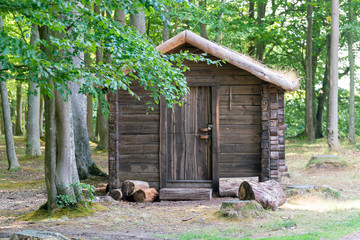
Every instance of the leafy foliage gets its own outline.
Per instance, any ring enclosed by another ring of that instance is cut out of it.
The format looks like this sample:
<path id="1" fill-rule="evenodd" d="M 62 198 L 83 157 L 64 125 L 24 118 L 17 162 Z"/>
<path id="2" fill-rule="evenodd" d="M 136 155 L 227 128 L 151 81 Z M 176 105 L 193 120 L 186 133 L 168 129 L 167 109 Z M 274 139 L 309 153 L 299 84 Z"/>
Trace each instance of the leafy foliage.
<path id="1" fill-rule="evenodd" d="M 81 196 L 81 198 L 79 199 L 71 195 L 58 195 L 57 198 L 58 198 L 57 205 L 62 208 L 76 205 L 77 204 L 81 204 L 86 206 L 86 205 L 94 199 L 95 187 L 91 185 L 83 183 L 76 182 L 68 186 L 69 187 L 76 187 L 82 189 Z"/>

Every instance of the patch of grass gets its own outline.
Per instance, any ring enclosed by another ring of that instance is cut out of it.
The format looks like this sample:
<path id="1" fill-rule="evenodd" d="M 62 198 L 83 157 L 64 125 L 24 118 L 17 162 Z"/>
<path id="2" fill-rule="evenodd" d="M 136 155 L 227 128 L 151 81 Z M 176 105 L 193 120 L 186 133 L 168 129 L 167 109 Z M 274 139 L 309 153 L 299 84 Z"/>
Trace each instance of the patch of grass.
<path id="1" fill-rule="evenodd" d="M 266 227 L 270 228 L 273 231 L 281 230 L 286 229 L 290 229 L 296 227 L 297 225 L 296 221 L 292 219 L 288 219 L 284 220 L 276 220 L 275 222 L 271 223 Z"/>
<path id="2" fill-rule="evenodd" d="M 45 184 L 44 180 L 40 180 L 24 181 L 7 181 L 2 179 L 2 180 L 0 183 L 0 189 L 5 190 L 9 190 L 28 189 L 33 189 L 38 188 L 44 184 Z"/>
<path id="3" fill-rule="evenodd" d="M 306 165 L 306 168 L 327 168 L 325 167 L 341 168 L 347 167 L 349 166 L 349 162 L 339 156 L 331 155 L 316 155 L 315 157 L 314 155 Z"/>
<path id="4" fill-rule="evenodd" d="M 240 239 L 247 239 L 249 238 L 241 237 L 234 237 L 232 232 L 230 230 L 230 232 L 226 230 L 225 231 L 221 231 L 213 230 L 215 231 L 210 231 L 192 232 L 188 232 L 177 236 L 174 238 L 181 240 L 191 240 L 195 239 L 204 240 L 230 240 L 235 239 L 233 240 Z"/>
<path id="5" fill-rule="evenodd" d="M 88 216 L 96 212 L 106 211 L 110 210 L 108 208 L 101 204 L 95 203 L 90 203 L 92 204 L 87 204 L 87 206 L 82 205 L 78 205 L 73 207 L 61 208 L 56 209 L 51 213 L 41 208 L 35 211 L 28 213 L 25 214 L 18 217 L 17 220 L 27 221 L 31 221 L 35 222 L 40 221 L 52 219 L 53 220 L 59 219 L 64 217 L 73 218 L 83 217 Z"/>

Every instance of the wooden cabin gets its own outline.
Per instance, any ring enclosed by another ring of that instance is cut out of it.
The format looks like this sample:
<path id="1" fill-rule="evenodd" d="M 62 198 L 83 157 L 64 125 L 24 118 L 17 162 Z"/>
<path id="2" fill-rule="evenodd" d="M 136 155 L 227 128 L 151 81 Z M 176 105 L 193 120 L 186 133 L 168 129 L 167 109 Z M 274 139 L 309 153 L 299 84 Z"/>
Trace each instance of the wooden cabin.
<path id="1" fill-rule="evenodd" d="M 219 178 L 258 177 L 260 181 L 272 179 L 279 180 L 287 171 L 285 159 L 285 145 L 284 92 L 296 90 L 299 85 L 297 78 L 278 73 L 248 57 L 205 39 L 189 31 L 184 31 L 156 48 L 163 53 L 174 53 L 186 50 L 192 53 L 206 53 L 210 59 L 225 59 L 227 63 L 219 67 L 201 62 L 186 62 L 191 71 L 184 72 L 191 92 L 183 106 L 170 109 L 163 102 L 147 115 L 145 103 L 150 100 L 150 94 L 141 87 L 134 85 L 131 89 L 141 97 L 140 101 L 123 90 L 109 96 L 110 107 L 109 128 L 109 159 L 110 189 L 119 188 L 122 180 L 141 180 L 149 182 L 151 186 L 157 188 L 212 188 L 215 193 L 219 188 Z"/>

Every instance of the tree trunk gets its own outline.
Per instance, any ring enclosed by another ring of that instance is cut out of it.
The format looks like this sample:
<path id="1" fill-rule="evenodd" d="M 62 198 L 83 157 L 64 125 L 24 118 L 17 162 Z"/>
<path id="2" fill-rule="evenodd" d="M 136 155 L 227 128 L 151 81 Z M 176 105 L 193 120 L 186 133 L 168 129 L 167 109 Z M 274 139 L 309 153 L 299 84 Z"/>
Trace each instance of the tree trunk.
<path id="1" fill-rule="evenodd" d="M 18 82 L 17 86 L 16 97 L 16 114 L 15 131 L 15 136 L 19 136 L 23 135 L 22 126 L 22 86 L 21 82 Z"/>
<path id="2" fill-rule="evenodd" d="M 32 82 L 29 82 L 29 92 L 31 93 L 28 97 L 28 106 L 27 129 L 27 137 L 26 154 L 33 156 L 40 156 L 41 152 L 39 124 L 40 112 L 40 88 L 36 86 L 36 84 Z M 32 28 L 30 43 L 33 46 L 39 37 L 37 25 L 33 23 Z M 36 92 L 36 95 L 33 93 Z"/>
<path id="3" fill-rule="evenodd" d="M 206 39 L 208 39 L 207 30 L 207 25 L 201 22 L 201 21 L 200 19 L 200 23 L 201 37 L 202 37 Z M 206 0 L 200 0 L 199 5 L 202 11 L 206 12 Z"/>
<path id="4" fill-rule="evenodd" d="M 348 50 L 349 54 L 350 76 L 350 84 L 349 111 L 349 139 L 350 143 L 354 144 L 356 143 L 355 136 L 355 85 L 354 64 L 354 56 L 353 49 L 354 35 L 352 29 L 350 29 L 348 33 Z M 353 25 L 354 20 L 353 5 L 352 7 L 353 2 L 352 0 L 348 0 L 349 12 L 349 23 L 351 27 Z"/>
<path id="5" fill-rule="evenodd" d="M 48 197 L 47 207 L 49 211 L 56 208 L 57 195 L 66 195 L 71 196 L 75 199 L 81 199 L 80 191 L 82 190 L 75 184 L 79 183 L 79 179 L 76 167 L 75 154 L 74 134 L 73 129 L 73 122 L 71 108 L 71 97 L 65 102 L 58 90 L 54 90 L 51 98 L 45 96 L 46 119 L 45 124 L 46 131 L 45 160 L 45 175 Z M 51 34 L 54 37 L 59 37 L 56 33 L 52 34 L 47 26 L 41 26 L 39 29 L 39 35 L 41 40 L 48 42 Z M 40 48 L 49 58 L 53 58 L 52 52 L 42 44 Z"/>
<path id="6" fill-rule="evenodd" d="M 254 18 L 255 3 L 254 0 L 249 0 L 249 4 L 248 2 L 249 8 L 249 21 L 252 22 Z M 251 36 L 249 40 L 249 44 L 248 53 L 250 56 L 254 56 L 253 55 L 255 51 L 255 49 L 254 42 L 255 40 L 253 36 Z"/>
<path id="7" fill-rule="evenodd" d="M 124 11 L 119 10 L 121 9 L 116 9 L 115 12 L 114 16 L 114 20 L 119 22 L 120 23 L 121 23 L 124 27 L 126 23 L 125 20 L 125 15 Z"/>
<path id="8" fill-rule="evenodd" d="M 145 13 L 142 9 L 138 9 L 139 12 L 136 14 L 130 14 L 130 25 L 137 29 L 141 34 L 145 34 L 146 32 L 146 28 Z"/>
<path id="9" fill-rule="evenodd" d="M 2 107 L 0 109 L 0 134 L 4 134 L 4 127 L 3 118 L 3 114 Z M 2 106 L 2 102 L 1 97 L 0 98 L 0 106 Z"/>
<path id="10" fill-rule="evenodd" d="M 135 192 L 141 189 L 145 189 L 149 188 L 149 184 L 147 182 L 141 181 L 129 180 L 127 180 L 123 182 L 122 188 L 122 192 L 124 196 L 133 196 Z"/>
<path id="11" fill-rule="evenodd" d="M 315 141 L 314 119 L 313 118 L 314 114 L 313 113 L 313 94 L 314 90 L 313 89 L 312 66 L 312 30 L 313 26 L 312 21 L 312 16 L 313 8 L 311 0 L 308 0 L 307 11 L 307 33 L 306 56 L 306 125 L 305 129 L 306 129 L 307 140 L 311 143 Z"/>
<path id="12" fill-rule="evenodd" d="M 2 102 L 3 116 L 5 132 L 6 145 L 6 149 L 8 161 L 9 166 L 8 167 L 9 170 L 20 168 L 20 164 L 19 163 L 16 155 L 15 148 L 12 131 L 12 125 L 10 113 L 10 109 L 8 100 L 8 96 L 6 82 L 2 81 L 0 81 L 0 87 Z"/>
<path id="13" fill-rule="evenodd" d="M 155 188 L 149 188 L 145 189 L 141 189 L 135 192 L 133 197 L 136 202 L 153 202 L 157 199 L 159 194 L 158 193 Z"/>
<path id="14" fill-rule="evenodd" d="M 40 95 L 40 108 L 39 123 L 39 130 L 40 136 L 41 138 L 44 134 L 43 127 L 44 111 L 44 96 L 39 93 Z"/>
<path id="15" fill-rule="evenodd" d="M 166 14 L 166 18 L 163 22 L 162 40 L 162 42 L 164 42 L 168 40 L 169 38 L 170 40 L 170 31 L 169 24 L 168 22 L 170 21 L 168 16 Z M 171 12 L 170 11 L 170 7 L 168 5 L 167 9 L 167 13 Z"/>
<path id="16" fill-rule="evenodd" d="M 85 82 L 83 78 L 78 79 L 78 83 L 70 82 L 69 87 L 71 91 L 71 102 L 77 104 L 71 104 L 71 111 L 72 115 L 75 149 L 75 153 L 76 165 L 79 178 L 82 180 L 86 179 L 90 177 L 90 175 L 102 176 L 106 176 L 97 166 L 93 160 L 92 160 L 87 127 L 87 98 L 85 94 L 79 93 L 80 89 L 80 85 Z M 84 53 L 82 52 L 72 57 L 73 65 L 78 68 L 84 67 L 81 64 L 82 59 L 84 59 Z"/>
<path id="17" fill-rule="evenodd" d="M 91 141 L 94 142 L 96 141 L 94 130 L 93 112 L 93 99 L 92 95 L 87 95 L 87 115 L 86 119 L 87 125 L 88 136 Z"/>
<path id="18" fill-rule="evenodd" d="M 97 150 L 101 150 L 108 149 L 108 122 L 106 117 L 103 111 L 104 106 L 103 101 L 106 101 L 105 96 L 105 95 L 98 97 L 98 110 L 97 119 L 99 138 L 98 144 L 96 148 Z"/>
<path id="19" fill-rule="evenodd" d="M 56 141 L 57 145 L 56 166 L 56 176 L 55 178 L 58 195 L 66 195 L 73 196 L 75 200 L 75 198 L 80 198 L 80 189 L 72 184 L 78 183 L 79 179 L 76 164 L 74 136 L 73 126 L 72 105 L 71 97 L 65 102 L 60 93 L 56 89 L 55 93 L 55 100 L 56 122 Z"/>
<path id="20" fill-rule="evenodd" d="M 255 200 L 262 205 L 266 209 L 270 208 L 273 210 L 277 210 L 278 207 L 282 205 L 286 202 L 286 196 L 284 191 L 279 183 L 273 180 L 270 180 L 265 182 L 245 181 L 240 185 L 238 195 L 240 200 Z"/>
<path id="21" fill-rule="evenodd" d="M 259 26 L 261 26 L 263 23 L 263 18 L 265 17 L 266 11 L 267 0 L 258 0 L 258 5 L 257 3 L 258 8 L 258 12 L 257 21 Z M 258 39 L 258 41 L 256 45 L 256 57 L 259 61 L 263 61 L 264 59 L 265 45 L 263 41 Z"/>
<path id="22" fill-rule="evenodd" d="M 329 91 L 329 72 L 330 54 L 330 50 L 331 36 L 327 34 L 326 39 L 326 48 L 327 54 L 325 67 L 322 86 L 322 90 L 320 91 L 318 99 L 318 103 L 316 119 L 317 124 L 316 125 L 316 130 L 315 137 L 318 138 L 322 138 L 323 136 L 323 130 L 322 126 L 323 120 L 324 107 L 327 106 Z"/>
<path id="23" fill-rule="evenodd" d="M 216 36 L 215 41 L 215 42 L 220 43 L 220 42 L 222 38 L 222 31 L 221 27 L 223 15 L 223 8 L 226 2 L 226 0 L 222 0 L 221 2 L 220 11 L 218 18 L 218 27 Z"/>
<path id="24" fill-rule="evenodd" d="M 330 70 L 330 78 L 329 101 L 329 106 L 328 113 L 329 111 L 328 120 L 328 145 L 331 150 L 338 150 L 340 146 L 338 138 L 338 59 L 339 37 L 339 0 L 332 0 L 331 4 L 332 8 L 331 34 L 331 47 Z"/>

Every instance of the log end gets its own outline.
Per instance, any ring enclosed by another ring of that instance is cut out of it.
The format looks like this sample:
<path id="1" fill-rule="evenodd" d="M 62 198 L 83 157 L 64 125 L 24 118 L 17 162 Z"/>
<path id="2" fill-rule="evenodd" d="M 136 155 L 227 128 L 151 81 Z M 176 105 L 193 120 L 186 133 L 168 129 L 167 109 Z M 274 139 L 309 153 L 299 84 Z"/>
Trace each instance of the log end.
<path id="1" fill-rule="evenodd" d="M 119 189 L 114 189 L 110 192 L 110 196 L 115 200 L 118 201 L 122 199 L 123 195 L 121 190 Z"/>

